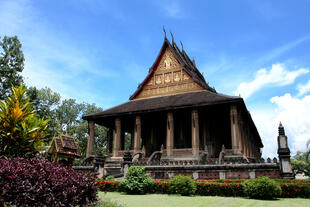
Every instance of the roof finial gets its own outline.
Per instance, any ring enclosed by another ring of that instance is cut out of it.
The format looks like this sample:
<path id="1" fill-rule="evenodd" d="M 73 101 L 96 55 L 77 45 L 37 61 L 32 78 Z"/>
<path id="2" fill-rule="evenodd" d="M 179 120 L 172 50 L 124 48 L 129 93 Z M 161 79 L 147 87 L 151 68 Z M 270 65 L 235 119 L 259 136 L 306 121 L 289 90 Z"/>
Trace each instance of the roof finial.
<path id="1" fill-rule="evenodd" d="M 184 52 L 184 49 L 182 41 L 180 41 L 181 46 L 182 48 L 182 52 Z"/>
<path id="2" fill-rule="evenodd" d="M 176 43 L 174 41 L 174 37 L 172 32 L 170 30 L 170 32 L 172 39 L 172 44 Z"/>
<path id="3" fill-rule="evenodd" d="M 166 35 L 166 31 L 164 25 L 163 27 L 163 31 L 165 35 L 165 39 L 167 39 Z"/>
<path id="4" fill-rule="evenodd" d="M 192 62 L 195 67 L 196 67 L 195 61 L 194 57 L 192 61 Z"/>

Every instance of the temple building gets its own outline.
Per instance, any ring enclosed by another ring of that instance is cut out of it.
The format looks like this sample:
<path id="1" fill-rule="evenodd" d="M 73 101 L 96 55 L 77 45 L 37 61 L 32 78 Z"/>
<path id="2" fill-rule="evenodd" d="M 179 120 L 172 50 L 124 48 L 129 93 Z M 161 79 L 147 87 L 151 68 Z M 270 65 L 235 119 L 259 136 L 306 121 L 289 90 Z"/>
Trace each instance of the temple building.
<path id="1" fill-rule="evenodd" d="M 242 97 L 221 94 L 207 84 L 204 77 L 197 68 L 194 60 L 190 59 L 186 52 L 178 47 L 172 38 L 171 44 L 165 35 L 164 42 L 156 59 L 146 77 L 131 96 L 129 101 L 104 111 L 84 116 L 83 119 L 89 122 L 89 135 L 87 151 L 87 156 L 93 155 L 94 135 L 94 124 L 105 126 L 109 129 L 107 141 L 108 159 L 113 160 L 122 160 L 125 152 L 125 137 L 131 137 L 131 145 L 129 151 L 133 157 L 140 154 L 147 160 L 160 152 L 160 160 L 173 161 L 177 160 L 200 161 L 202 153 L 209 158 L 219 159 L 224 148 L 225 156 L 239 157 L 246 159 L 260 159 L 263 145 L 259 134 Z"/>

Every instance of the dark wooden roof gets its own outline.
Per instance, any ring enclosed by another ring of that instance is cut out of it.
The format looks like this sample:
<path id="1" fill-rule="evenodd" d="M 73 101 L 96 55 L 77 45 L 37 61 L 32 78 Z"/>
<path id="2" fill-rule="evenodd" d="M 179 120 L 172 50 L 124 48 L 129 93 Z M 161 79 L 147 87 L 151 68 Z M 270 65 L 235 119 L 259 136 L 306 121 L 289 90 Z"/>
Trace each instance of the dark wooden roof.
<path id="1" fill-rule="evenodd" d="M 171 44 L 168 39 L 165 36 L 164 42 L 158 56 L 156 60 L 152 66 L 149 70 L 149 73 L 142 83 L 138 86 L 137 90 L 130 96 L 130 100 L 133 100 L 141 91 L 143 87 L 152 76 L 159 63 L 161 59 L 164 54 L 166 47 L 170 48 L 172 52 L 180 63 L 184 70 L 192 77 L 195 82 L 205 89 L 216 93 L 215 89 L 210 87 L 206 82 L 202 74 L 200 73 L 195 64 L 188 56 L 184 49 L 182 47 L 182 52 L 178 47 L 177 45 L 173 40 Z"/>
<path id="2" fill-rule="evenodd" d="M 63 155 L 75 157 L 80 157 L 81 155 L 80 150 L 78 145 L 75 141 L 73 137 L 68 136 L 64 135 L 60 135 L 59 137 L 54 137 L 52 141 L 52 143 L 48 151 L 49 153 L 53 153 L 52 152 L 55 147 L 57 153 L 61 155 Z"/>
<path id="3" fill-rule="evenodd" d="M 98 118 L 105 117 L 120 115 L 141 113 L 155 111 L 160 111 L 180 108 L 200 106 L 209 105 L 232 102 L 243 102 L 242 98 L 234 96 L 228 96 L 216 93 L 206 90 L 190 92 L 180 94 L 165 96 L 156 97 L 143 99 L 132 100 L 117 106 L 101 112 L 96 113 L 83 116 L 83 120 L 90 120 Z"/>

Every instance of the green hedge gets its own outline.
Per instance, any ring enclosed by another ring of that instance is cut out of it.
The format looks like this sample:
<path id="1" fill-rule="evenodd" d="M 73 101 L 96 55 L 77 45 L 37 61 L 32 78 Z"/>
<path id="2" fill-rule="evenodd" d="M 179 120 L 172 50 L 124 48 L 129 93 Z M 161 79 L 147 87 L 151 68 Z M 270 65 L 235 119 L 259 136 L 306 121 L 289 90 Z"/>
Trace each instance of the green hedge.
<path id="1" fill-rule="evenodd" d="M 217 180 L 196 180 L 194 181 L 197 187 L 195 195 L 216 196 L 233 196 L 244 197 L 243 183 L 250 180 L 242 179 L 219 179 Z M 310 198 L 310 180 L 295 180 L 277 179 L 273 180 L 281 187 L 282 193 L 281 197 L 290 198 L 294 198 L 298 197 L 303 198 Z M 155 179 L 151 188 L 148 193 L 159 193 L 170 194 L 169 187 L 169 180 L 163 180 Z M 101 191 L 122 191 L 119 186 L 120 181 L 97 181 L 98 186 Z"/>

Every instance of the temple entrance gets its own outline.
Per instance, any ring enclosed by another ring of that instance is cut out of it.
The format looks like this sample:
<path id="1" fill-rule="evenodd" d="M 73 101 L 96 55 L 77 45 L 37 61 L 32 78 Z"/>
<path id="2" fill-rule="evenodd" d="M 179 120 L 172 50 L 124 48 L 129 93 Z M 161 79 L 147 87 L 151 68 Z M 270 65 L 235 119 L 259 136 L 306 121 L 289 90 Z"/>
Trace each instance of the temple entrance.
<path id="1" fill-rule="evenodd" d="M 183 109 L 185 110 L 179 110 L 174 113 L 174 148 L 177 149 L 191 148 L 192 146 L 191 127 L 191 110 L 187 110 Z"/>
<path id="2" fill-rule="evenodd" d="M 199 114 L 200 144 L 199 149 L 204 150 L 205 146 L 207 146 L 208 152 L 210 157 L 218 157 L 221 150 L 222 145 L 224 145 L 226 149 L 231 149 L 232 146 L 231 141 L 230 116 L 229 118 L 230 108 L 227 106 L 209 106 L 211 107 L 206 107 L 199 110 Z"/>
<path id="3" fill-rule="evenodd" d="M 145 146 L 146 154 L 148 158 L 152 153 L 156 151 L 160 151 L 161 146 L 163 144 L 165 148 L 166 136 L 166 130 L 167 114 L 163 112 L 154 112 L 156 113 L 151 113 L 147 115 L 142 116 L 141 119 L 141 128 L 142 146 Z"/>

